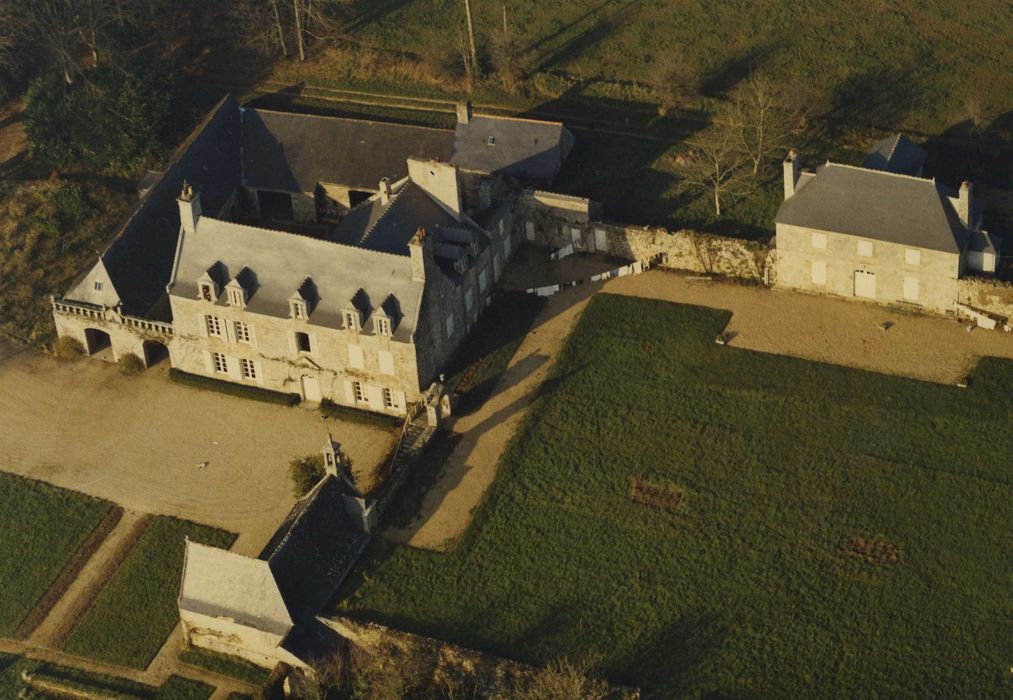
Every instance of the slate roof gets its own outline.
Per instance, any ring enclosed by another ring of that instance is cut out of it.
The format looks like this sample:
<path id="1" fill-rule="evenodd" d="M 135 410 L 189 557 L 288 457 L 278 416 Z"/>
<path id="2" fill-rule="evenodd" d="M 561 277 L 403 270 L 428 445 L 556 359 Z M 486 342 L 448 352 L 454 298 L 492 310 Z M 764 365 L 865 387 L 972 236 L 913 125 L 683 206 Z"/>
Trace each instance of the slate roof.
<path id="1" fill-rule="evenodd" d="M 898 133 L 874 143 L 862 163 L 862 167 L 872 169 L 913 176 L 921 176 L 924 164 L 927 157 L 926 151 L 912 142 L 902 134 Z"/>
<path id="2" fill-rule="evenodd" d="M 180 244 L 179 258 L 171 295 L 197 299 L 197 280 L 210 268 L 218 264 L 220 273 L 230 279 L 247 267 L 251 278 L 247 308 L 251 312 L 282 318 L 289 318 L 289 299 L 310 278 L 315 286 L 317 297 L 308 319 L 310 324 L 332 327 L 342 327 L 342 311 L 362 289 L 368 299 L 370 308 L 375 310 L 390 294 L 396 298 L 404 315 L 392 331 L 396 340 L 408 342 L 413 336 L 425 283 L 412 280 L 411 261 L 407 255 L 395 255 L 290 233 L 248 226 L 204 216 L 200 218 L 194 234 L 183 234 Z M 227 295 L 221 294 L 215 304 L 227 305 Z M 363 327 L 368 333 L 372 326 L 367 322 Z"/>
<path id="3" fill-rule="evenodd" d="M 243 172 L 247 187 L 298 192 L 313 192 L 319 181 L 367 191 L 376 191 L 381 178 L 398 179 L 407 175 L 407 158 L 414 156 L 422 159 L 448 161 L 452 155 L 454 136 L 449 130 L 369 121 L 244 108 L 242 118 Z"/>
<path id="4" fill-rule="evenodd" d="M 782 203 L 775 218 L 776 223 L 842 233 L 904 245 L 957 254 L 964 249 L 970 234 L 960 221 L 948 198 L 956 195 L 952 190 L 937 184 L 934 180 L 912 177 L 828 162 L 801 188 Z"/>
<path id="5" fill-rule="evenodd" d="M 180 225 L 177 199 L 184 179 L 200 190 L 204 214 L 217 215 L 240 182 L 239 127 L 238 102 L 228 95 L 221 100 L 186 142 L 181 145 L 164 172 L 131 212 L 101 258 L 122 304 L 125 314 L 146 316 L 163 296 L 171 273 Z M 92 303 L 93 289 L 81 284 L 87 271 L 66 295 L 68 299 Z"/>
<path id="6" fill-rule="evenodd" d="M 281 636 L 287 634 L 293 623 L 268 562 L 187 540 L 179 604 L 180 609 L 213 617 L 228 617 L 243 625 Z"/>
<path id="7" fill-rule="evenodd" d="M 344 489 L 340 479 L 328 474 L 306 498 L 299 502 L 261 555 L 269 565 L 292 619 L 297 623 L 313 619 L 333 595 L 369 540 L 369 535 L 363 531 L 346 512 L 343 499 Z"/>
<path id="8" fill-rule="evenodd" d="M 561 123 L 490 116 L 472 116 L 468 123 L 458 122 L 454 134 L 453 155 L 450 162 L 466 170 L 499 175 L 506 175 L 536 181 L 548 181 L 555 177 L 573 146 L 573 136 Z"/>

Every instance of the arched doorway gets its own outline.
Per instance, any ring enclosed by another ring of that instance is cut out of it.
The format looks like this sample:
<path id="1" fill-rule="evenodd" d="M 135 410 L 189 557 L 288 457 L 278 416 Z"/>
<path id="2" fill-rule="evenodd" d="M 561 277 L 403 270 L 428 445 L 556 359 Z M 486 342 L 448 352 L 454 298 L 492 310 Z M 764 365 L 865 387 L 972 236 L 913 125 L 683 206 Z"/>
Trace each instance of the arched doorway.
<path id="1" fill-rule="evenodd" d="M 163 342 L 155 340 L 146 340 L 143 344 L 144 359 L 146 367 L 151 367 L 169 359 L 169 354 L 167 346 Z"/>
<path id="2" fill-rule="evenodd" d="M 105 331 L 98 329 L 89 328 L 85 329 L 86 349 L 89 356 L 98 356 L 104 359 L 113 360 L 110 335 Z"/>

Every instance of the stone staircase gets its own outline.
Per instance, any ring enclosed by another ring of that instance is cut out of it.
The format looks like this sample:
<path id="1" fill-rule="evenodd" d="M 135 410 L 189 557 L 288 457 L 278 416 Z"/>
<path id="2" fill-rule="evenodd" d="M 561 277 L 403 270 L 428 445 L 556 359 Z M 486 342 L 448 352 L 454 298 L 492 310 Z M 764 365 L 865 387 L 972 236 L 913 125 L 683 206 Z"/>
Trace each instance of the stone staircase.
<path id="1" fill-rule="evenodd" d="M 429 425 L 424 411 L 406 423 L 399 441 L 397 451 L 392 461 L 383 493 L 378 499 L 376 506 L 378 515 L 381 515 L 424 449 L 435 432 L 435 428 Z"/>

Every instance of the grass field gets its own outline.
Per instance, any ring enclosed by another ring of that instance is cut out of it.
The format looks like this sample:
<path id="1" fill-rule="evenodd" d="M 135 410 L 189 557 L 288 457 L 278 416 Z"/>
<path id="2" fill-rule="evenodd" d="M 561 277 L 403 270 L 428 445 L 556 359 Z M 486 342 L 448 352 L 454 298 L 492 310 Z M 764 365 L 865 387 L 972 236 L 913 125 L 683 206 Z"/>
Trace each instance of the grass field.
<path id="1" fill-rule="evenodd" d="M 0 528 L 5 534 L 0 543 L 0 579 L 4 584 L 0 589 L 0 635 L 10 635 L 53 582 L 67 561 L 111 508 L 111 504 L 71 491 L 51 486 L 47 484 L 0 472 Z"/>
<path id="2" fill-rule="evenodd" d="M 102 591 L 91 608 L 67 640 L 64 648 L 69 652 L 112 663 L 143 668 L 154 658 L 179 619 L 177 603 L 186 538 L 214 546 L 229 547 L 236 536 L 214 528 L 160 515 L 150 524 L 121 567 Z"/>
<path id="3" fill-rule="evenodd" d="M 1013 652 L 1008 593 L 1013 397 L 1013 364 L 984 360 L 967 390 L 716 345 L 713 338 L 728 320 L 728 312 L 601 294 L 591 302 L 499 467 L 496 483 L 457 550 L 447 555 L 376 545 L 358 573 L 345 586 L 341 611 L 523 659 L 597 655 L 611 678 L 644 686 L 649 697 L 994 697 L 1012 692 L 1008 668 Z"/>
<path id="4" fill-rule="evenodd" d="M 214 673 L 230 676 L 257 685 L 263 685 L 270 674 L 268 670 L 242 659 L 225 655 L 194 647 L 187 647 L 180 651 L 179 658 L 183 663 L 208 670 Z"/>

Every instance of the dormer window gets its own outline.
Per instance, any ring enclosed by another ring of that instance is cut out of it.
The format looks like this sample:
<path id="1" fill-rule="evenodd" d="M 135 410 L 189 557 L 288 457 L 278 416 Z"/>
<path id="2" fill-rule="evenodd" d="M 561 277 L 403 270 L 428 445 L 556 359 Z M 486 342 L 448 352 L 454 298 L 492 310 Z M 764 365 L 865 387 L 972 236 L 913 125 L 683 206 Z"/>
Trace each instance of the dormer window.
<path id="1" fill-rule="evenodd" d="M 242 289 L 233 288 L 229 290 L 229 299 L 230 305 L 242 307 L 245 302 L 245 295 Z"/>
<path id="2" fill-rule="evenodd" d="M 306 302 L 293 299 L 290 303 L 291 307 L 290 309 L 291 317 L 298 320 L 306 320 L 308 316 L 307 313 Z"/>
<path id="3" fill-rule="evenodd" d="M 374 331 L 376 335 L 389 337 L 391 334 L 391 328 L 390 319 L 383 317 L 374 318 Z"/>
<path id="4" fill-rule="evenodd" d="M 212 285 L 203 282 L 200 286 L 200 298 L 205 301 L 210 302 L 214 300 L 213 290 Z"/>
<path id="5" fill-rule="evenodd" d="M 348 330 L 358 330 L 360 325 L 360 317 L 358 312 L 351 310 L 345 310 L 343 313 L 344 328 Z"/>

